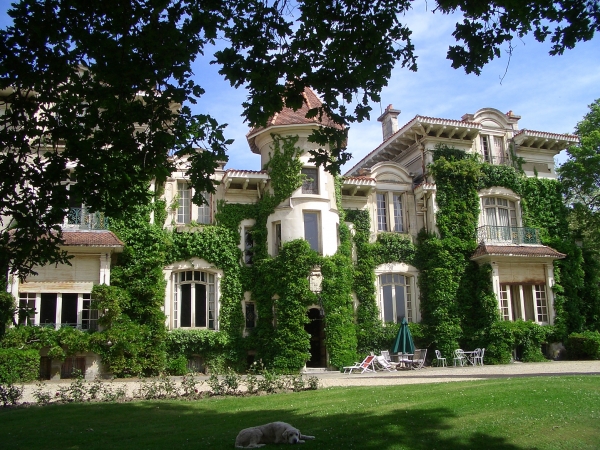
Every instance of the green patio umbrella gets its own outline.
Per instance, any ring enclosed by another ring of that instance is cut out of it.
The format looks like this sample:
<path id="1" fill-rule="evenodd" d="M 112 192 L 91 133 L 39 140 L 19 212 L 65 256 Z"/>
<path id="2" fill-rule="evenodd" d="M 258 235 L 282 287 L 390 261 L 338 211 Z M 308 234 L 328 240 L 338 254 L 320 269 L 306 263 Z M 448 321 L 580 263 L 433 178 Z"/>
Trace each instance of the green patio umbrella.
<path id="1" fill-rule="evenodd" d="M 392 349 L 392 353 L 414 354 L 415 347 L 406 318 L 403 318 L 401 325 L 393 345 Z"/>

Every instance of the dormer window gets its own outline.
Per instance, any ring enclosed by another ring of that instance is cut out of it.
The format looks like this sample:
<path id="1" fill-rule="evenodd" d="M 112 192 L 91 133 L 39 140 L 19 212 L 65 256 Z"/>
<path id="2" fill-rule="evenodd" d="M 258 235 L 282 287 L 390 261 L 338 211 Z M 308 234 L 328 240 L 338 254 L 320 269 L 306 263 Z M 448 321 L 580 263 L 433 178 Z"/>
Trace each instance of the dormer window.
<path id="1" fill-rule="evenodd" d="M 306 176 L 303 181 L 302 188 L 302 194 L 312 194 L 319 195 L 318 176 L 318 168 L 302 168 L 301 173 Z"/>
<path id="2" fill-rule="evenodd" d="M 481 143 L 481 153 L 484 161 L 490 164 L 504 164 L 504 151 L 503 138 L 500 136 L 484 135 L 480 135 Z"/>
<path id="3" fill-rule="evenodd" d="M 380 192 L 376 194 L 377 218 L 377 231 L 384 231 L 405 232 L 402 194 L 400 193 L 386 192 Z M 389 207 L 391 204 L 391 210 Z"/>

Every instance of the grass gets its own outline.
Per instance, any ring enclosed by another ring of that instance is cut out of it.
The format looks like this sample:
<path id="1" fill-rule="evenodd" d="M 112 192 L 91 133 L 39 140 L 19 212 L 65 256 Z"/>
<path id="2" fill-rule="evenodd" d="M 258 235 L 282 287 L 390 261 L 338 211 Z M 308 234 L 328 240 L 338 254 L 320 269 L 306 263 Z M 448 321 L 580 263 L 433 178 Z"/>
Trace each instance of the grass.
<path id="1" fill-rule="evenodd" d="M 105 403 L 72 404 L 0 409 L 0 449 L 187 449 L 232 449 L 239 429 L 278 420 L 289 422 L 306 434 L 316 435 L 316 440 L 305 443 L 302 450 L 342 449 L 389 450 L 393 449 L 440 450 L 476 449 L 495 450 L 536 449 L 600 449 L 600 376 L 566 376 L 503 379 L 437 384 L 340 388 L 256 397 L 214 398 L 192 402 L 180 401 L 145 401 L 113 404 Z"/>

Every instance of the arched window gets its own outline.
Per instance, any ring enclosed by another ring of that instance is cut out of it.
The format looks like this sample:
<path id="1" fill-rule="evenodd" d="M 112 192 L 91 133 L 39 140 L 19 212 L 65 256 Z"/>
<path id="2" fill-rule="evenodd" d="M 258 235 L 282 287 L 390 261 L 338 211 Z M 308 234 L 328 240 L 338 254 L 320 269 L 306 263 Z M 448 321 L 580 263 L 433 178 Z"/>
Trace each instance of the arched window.
<path id="1" fill-rule="evenodd" d="M 173 328 L 200 328 L 215 329 L 216 323 L 216 296 L 215 275 L 204 271 L 192 270 L 177 272 L 173 274 L 174 279 Z"/>
<path id="2" fill-rule="evenodd" d="M 483 197 L 483 206 L 486 225 L 497 227 L 517 227 L 517 222 L 516 205 L 514 201 L 505 198 L 487 197 Z"/>
<path id="3" fill-rule="evenodd" d="M 411 277 L 400 274 L 395 273 L 391 274 L 383 274 L 379 276 L 380 295 L 383 320 L 386 322 L 400 323 L 405 316 L 408 322 L 413 322 L 413 307 L 411 283 Z"/>

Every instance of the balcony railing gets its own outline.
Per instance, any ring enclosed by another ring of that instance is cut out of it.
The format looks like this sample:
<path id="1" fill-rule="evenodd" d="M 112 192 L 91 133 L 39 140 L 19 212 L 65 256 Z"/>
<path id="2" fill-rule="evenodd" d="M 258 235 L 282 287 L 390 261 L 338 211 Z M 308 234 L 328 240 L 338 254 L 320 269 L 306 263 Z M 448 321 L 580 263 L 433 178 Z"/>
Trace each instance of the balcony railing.
<path id="1" fill-rule="evenodd" d="M 534 228 L 499 226 L 483 226 L 478 228 L 478 242 L 482 242 L 488 244 L 541 244 L 541 242 L 538 229 Z"/>
<path id="2" fill-rule="evenodd" d="M 482 159 L 483 158 L 484 162 L 495 165 L 512 165 L 512 160 L 510 157 L 503 155 L 489 155 L 481 154 Z"/>
<path id="3" fill-rule="evenodd" d="M 87 208 L 83 207 L 84 208 L 70 208 L 67 214 L 66 220 L 62 228 L 66 228 L 84 230 L 103 230 L 108 229 L 108 219 L 104 214 L 99 212 L 93 213 L 88 212 Z"/>

